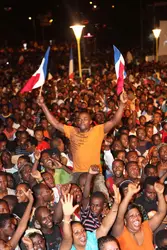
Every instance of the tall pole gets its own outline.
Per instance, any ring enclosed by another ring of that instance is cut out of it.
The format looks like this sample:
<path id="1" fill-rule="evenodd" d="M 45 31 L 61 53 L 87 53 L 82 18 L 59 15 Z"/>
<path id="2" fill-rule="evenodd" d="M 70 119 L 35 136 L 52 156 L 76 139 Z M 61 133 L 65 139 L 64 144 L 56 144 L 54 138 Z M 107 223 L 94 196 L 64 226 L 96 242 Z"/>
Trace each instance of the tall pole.
<path id="1" fill-rule="evenodd" d="M 156 38 L 156 62 L 158 62 L 158 38 Z"/>
<path id="2" fill-rule="evenodd" d="M 79 76 L 82 82 L 82 74 L 81 61 L 81 56 L 80 43 L 80 39 L 77 39 L 77 44 L 78 58 L 78 64 L 79 72 Z"/>
<path id="3" fill-rule="evenodd" d="M 72 28 L 76 38 L 77 44 L 78 60 L 78 67 L 80 80 L 82 83 L 82 69 L 81 60 L 81 56 L 80 41 L 81 37 L 83 28 L 86 26 L 83 25 L 76 25 L 69 27 Z"/>

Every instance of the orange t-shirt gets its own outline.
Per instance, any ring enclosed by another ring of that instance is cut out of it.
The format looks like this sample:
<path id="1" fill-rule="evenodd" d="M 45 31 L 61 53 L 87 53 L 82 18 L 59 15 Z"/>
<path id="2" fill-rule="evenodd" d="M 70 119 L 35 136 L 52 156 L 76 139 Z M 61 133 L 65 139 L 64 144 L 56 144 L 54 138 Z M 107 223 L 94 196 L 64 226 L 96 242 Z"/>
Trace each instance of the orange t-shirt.
<path id="1" fill-rule="evenodd" d="M 127 229 L 125 226 L 123 232 L 117 239 L 119 242 L 121 249 L 126 250 L 154 250 L 153 242 L 153 238 L 151 229 L 149 225 L 148 221 L 144 221 L 141 226 L 141 228 L 144 234 L 144 239 L 143 244 L 139 246 L 134 239 L 130 233 Z"/>
<path id="2" fill-rule="evenodd" d="M 101 145 L 105 134 L 104 133 L 104 124 L 100 125 L 97 125 L 92 128 L 87 132 L 79 132 L 78 128 L 70 126 L 64 125 L 64 131 L 67 138 L 69 138 L 71 145 L 71 150 L 73 158 L 73 163 L 74 169 L 73 167 L 73 172 L 88 172 L 89 169 L 91 165 L 95 164 L 100 166 L 100 157 Z"/>

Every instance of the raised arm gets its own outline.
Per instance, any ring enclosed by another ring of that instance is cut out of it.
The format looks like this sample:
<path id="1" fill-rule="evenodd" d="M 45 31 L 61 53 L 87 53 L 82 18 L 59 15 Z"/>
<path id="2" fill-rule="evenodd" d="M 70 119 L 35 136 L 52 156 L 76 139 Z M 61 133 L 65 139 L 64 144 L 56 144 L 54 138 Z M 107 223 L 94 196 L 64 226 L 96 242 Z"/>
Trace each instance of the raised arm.
<path id="1" fill-rule="evenodd" d="M 120 102 L 119 107 L 116 113 L 112 119 L 104 124 L 104 133 L 107 133 L 115 126 L 120 122 L 122 117 L 125 104 L 127 101 L 127 94 L 125 92 L 122 92 L 121 96 L 120 94 Z"/>
<path id="2" fill-rule="evenodd" d="M 30 188 L 27 192 L 24 192 L 27 197 L 28 197 L 29 201 L 29 202 L 26 209 L 20 222 L 16 230 L 16 231 L 13 236 L 9 242 L 9 243 L 12 247 L 13 250 L 17 245 L 22 235 L 26 229 L 28 221 L 29 221 L 32 207 L 34 199 L 32 195 Z"/>
<path id="3" fill-rule="evenodd" d="M 70 221 L 71 223 L 71 216 L 79 205 L 75 205 L 73 208 L 73 195 L 72 197 L 69 193 L 67 196 L 64 196 L 64 201 L 62 198 L 61 200 L 63 211 L 64 216 L 63 219 L 63 239 L 59 250 L 70 250 L 72 246 L 72 231 Z"/>
<path id="4" fill-rule="evenodd" d="M 96 237 L 99 238 L 107 235 L 110 229 L 114 223 L 117 215 L 118 209 L 121 199 L 120 193 L 119 192 L 119 188 L 116 187 L 116 185 L 113 185 L 114 195 L 114 203 L 112 207 L 106 217 L 102 220 L 102 224 L 101 225 L 96 231 Z"/>
<path id="5" fill-rule="evenodd" d="M 167 207 L 163 193 L 164 191 L 164 185 L 163 185 L 159 183 L 155 183 L 154 186 L 154 188 L 157 194 L 158 200 L 158 210 L 156 214 L 148 221 L 151 229 L 153 230 L 151 231 L 155 231 L 159 226 L 162 222 L 165 216 L 167 211 Z"/>
<path id="6" fill-rule="evenodd" d="M 44 102 L 44 98 L 40 95 L 39 94 L 37 101 L 38 104 L 42 109 L 46 116 L 46 117 L 50 124 L 58 130 L 64 133 L 64 125 L 61 123 L 52 115 L 47 107 Z"/>
<path id="7" fill-rule="evenodd" d="M 83 192 L 82 206 L 84 210 L 86 208 L 89 202 L 90 191 L 91 189 L 91 185 L 93 177 L 94 176 L 98 174 L 99 174 L 99 167 L 97 165 L 94 165 L 90 166 L 86 181 L 85 186 Z"/>
<path id="8" fill-rule="evenodd" d="M 128 205 L 134 194 L 138 193 L 140 189 L 140 186 L 135 185 L 137 184 L 131 184 L 131 182 L 128 186 L 128 191 L 126 195 L 122 201 L 119 207 L 118 214 L 115 222 L 113 226 L 112 233 L 114 237 L 116 237 L 120 236 L 124 228 L 124 217 L 127 210 Z"/>

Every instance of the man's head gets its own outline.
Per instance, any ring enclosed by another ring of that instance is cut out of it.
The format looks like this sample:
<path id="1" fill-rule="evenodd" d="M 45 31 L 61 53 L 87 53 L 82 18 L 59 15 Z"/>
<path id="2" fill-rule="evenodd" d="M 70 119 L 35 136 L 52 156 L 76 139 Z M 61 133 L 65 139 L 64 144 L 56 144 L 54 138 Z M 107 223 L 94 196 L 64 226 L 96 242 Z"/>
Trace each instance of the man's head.
<path id="1" fill-rule="evenodd" d="M 34 232 L 35 233 L 31 233 L 29 236 L 29 237 L 31 240 L 33 244 L 33 249 L 36 250 L 46 250 L 45 244 L 45 240 L 43 236 L 41 234 Z"/>
<path id="2" fill-rule="evenodd" d="M 1 214 L 0 219 L 0 231 L 1 239 L 3 240 L 7 240 L 5 239 L 12 236 L 15 230 L 15 226 L 13 222 L 12 218 L 10 214 Z"/>
<path id="3" fill-rule="evenodd" d="M 158 177 L 154 177 L 150 176 L 151 177 L 147 177 L 144 182 L 143 186 L 145 197 L 146 200 L 149 201 L 156 201 L 156 196 L 157 198 L 156 192 L 154 186 L 154 184 L 158 181 Z"/>
<path id="4" fill-rule="evenodd" d="M 5 192 L 7 189 L 7 177 L 5 172 L 0 171 L 0 192 Z"/>
<path id="5" fill-rule="evenodd" d="M 136 132 L 136 133 L 138 140 L 143 141 L 146 139 L 146 134 L 145 129 L 141 128 L 138 128 Z"/>
<path id="6" fill-rule="evenodd" d="M 99 250 L 120 250 L 119 244 L 117 240 L 117 238 L 116 240 L 113 236 L 109 235 L 108 236 L 104 236 L 98 239 L 98 246 Z"/>
<path id="7" fill-rule="evenodd" d="M 93 216 L 98 217 L 99 217 L 103 210 L 105 201 L 105 196 L 102 192 L 96 191 L 98 192 L 94 192 L 91 197 L 90 202 L 90 209 L 93 215 Z"/>
<path id="8" fill-rule="evenodd" d="M 167 249 L 167 230 L 165 229 L 159 231 L 158 232 L 155 237 L 155 242 L 158 247 L 159 250 L 163 250 Z"/>
<path id="9" fill-rule="evenodd" d="M 43 128 L 41 127 L 37 127 L 34 131 L 34 135 L 35 139 L 39 142 L 42 142 L 44 138 Z"/>
<path id="10" fill-rule="evenodd" d="M 88 132 L 91 126 L 92 121 L 90 116 L 89 113 L 85 112 L 81 112 L 83 113 L 80 113 L 78 119 L 77 118 L 77 123 L 76 123 L 78 128 L 80 129 L 80 132 Z"/>
<path id="11" fill-rule="evenodd" d="M 144 172 L 147 177 L 152 176 L 153 177 L 157 177 L 158 175 L 157 167 L 150 164 L 147 164 L 144 169 Z"/>
<path id="12" fill-rule="evenodd" d="M 167 160 L 167 144 L 162 144 L 159 149 L 158 151 L 159 157 L 161 161 L 166 162 Z"/>
<path id="13" fill-rule="evenodd" d="M 115 177 L 119 178 L 123 176 L 124 166 L 124 162 L 121 160 L 117 159 L 113 161 L 112 166 L 113 172 Z"/>
<path id="14" fill-rule="evenodd" d="M 44 228 L 44 230 L 51 229 L 53 226 L 53 218 L 51 212 L 48 208 L 44 206 L 42 206 L 38 207 L 35 211 L 35 220 L 37 225 L 40 225 L 42 231 Z"/>
<path id="15" fill-rule="evenodd" d="M 25 196 L 25 191 L 26 193 L 29 189 L 30 188 L 28 184 L 26 183 L 22 183 L 18 185 L 17 184 L 16 191 L 16 196 L 19 204 L 20 203 L 28 202 L 28 199 L 26 195 Z"/>
<path id="16" fill-rule="evenodd" d="M 23 181 L 27 183 L 30 183 L 34 181 L 34 179 L 31 174 L 32 172 L 32 164 L 30 163 L 26 163 L 25 162 L 24 167 L 21 168 L 20 171 L 21 176 Z"/>
<path id="17" fill-rule="evenodd" d="M 1 199 L 0 200 L 0 215 L 3 214 L 9 214 L 10 212 L 8 204 L 5 200 Z"/>
<path id="18" fill-rule="evenodd" d="M 137 162 L 131 161 L 127 163 L 126 166 L 126 170 L 129 178 L 131 179 L 135 179 L 139 178 L 140 174 L 140 172 L 139 167 Z"/>
<path id="19" fill-rule="evenodd" d="M 161 141 L 161 138 L 159 134 L 154 134 L 152 137 L 152 141 L 155 146 L 156 146 L 160 145 Z"/>
<path id="20" fill-rule="evenodd" d="M 46 185 L 42 183 L 38 184 L 37 184 L 33 186 L 33 193 L 35 197 L 36 201 L 36 202 L 41 201 L 42 204 L 42 202 L 46 203 L 49 202 L 53 200 L 53 193 L 51 189 Z"/>
<path id="21" fill-rule="evenodd" d="M 49 188 L 54 188 L 55 186 L 54 179 L 52 174 L 47 172 L 43 172 L 45 173 L 42 173 L 42 177 L 44 181 Z"/>
<path id="22" fill-rule="evenodd" d="M 17 199 L 15 195 L 5 195 L 7 196 L 3 197 L 3 201 L 4 199 L 7 203 L 9 208 L 9 213 L 12 214 L 13 212 L 13 210 L 17 203 Z"/>
<path id="23" fill-rule="evenodd" d="M 74 204 L 79 204 L 82 200 L 82 192 L 80 187 L 76 184 L 72 183 L 71 186 L 70 194 L 73 195 L 73 200 Z"/>
<path id="24" fill-rule="evenodd" d="M 130 151 L 126 154 L 126 158 L 128 162 L 133 161 L 138 162 L 138 155 L 136 151 Z"/>
<path id="25" fill-rule="evenodd" d="M 120 136 L 120 140 L 124 148 L 128 148 L 129 143 L 128 139 L 128 135 L 124 133 L 123 132 Z"/>
<path id="26" fill-rule="evenodd" d="M 129 138 L 129 146 L 130 150 L 136 150 L 138 143 L 137 137 L 134 135 L 130 135 Z"/>

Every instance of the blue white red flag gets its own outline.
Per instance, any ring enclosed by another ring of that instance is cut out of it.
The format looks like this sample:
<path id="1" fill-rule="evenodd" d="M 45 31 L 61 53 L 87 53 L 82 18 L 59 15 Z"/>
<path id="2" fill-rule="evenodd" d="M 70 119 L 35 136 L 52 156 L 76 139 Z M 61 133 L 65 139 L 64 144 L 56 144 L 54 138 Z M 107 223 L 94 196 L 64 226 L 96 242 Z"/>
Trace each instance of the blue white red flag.
<path id="1" fill-rule="evenodd" d="M 117 80 L 117 92 L 118 96 L 123 90 L 124 80 L 126 78 L 125 65 L 125 61 L 122 55 L 118 49 L 113 45 L 114 53 L 115 69 Z"/>
<path id="2" fill-rule="evenodd" d="M 48 47 L 48 48 L 43 59 L 39 68 L 38 69 L 27 82 L 23 88 L 20 92 L 22 95 L 25 92 L 29 92 L 33 90 L 31 89 L 35 89 L 42 86 L 45 82 L 46 77 L 47 73 L 48 58 L 49 58 L 50 47 Z"/>
<path id="3" fill-rule="evenodd" d="M 71 47 L 70 54 L 69 67 L 69 79 L 73 80 L 74 78 L 74 66 L 73 53 L 73 52 Z"/>

